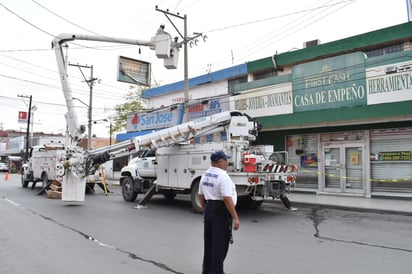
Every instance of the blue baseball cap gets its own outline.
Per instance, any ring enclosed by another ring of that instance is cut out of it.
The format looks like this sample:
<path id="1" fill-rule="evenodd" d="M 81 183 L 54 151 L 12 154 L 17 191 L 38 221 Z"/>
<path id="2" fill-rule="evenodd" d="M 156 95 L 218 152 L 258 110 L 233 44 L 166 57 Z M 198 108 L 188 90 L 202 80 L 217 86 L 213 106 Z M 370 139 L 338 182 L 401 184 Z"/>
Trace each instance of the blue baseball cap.
<path id="1" fill-rule="evenodd" d="M 215 162 L 221 159 L 228 159 L 232 158 L 232 157 L 226 154 L 222 151 L 216 151 L 211 154 L 210 158 L 212 162 Z"/>

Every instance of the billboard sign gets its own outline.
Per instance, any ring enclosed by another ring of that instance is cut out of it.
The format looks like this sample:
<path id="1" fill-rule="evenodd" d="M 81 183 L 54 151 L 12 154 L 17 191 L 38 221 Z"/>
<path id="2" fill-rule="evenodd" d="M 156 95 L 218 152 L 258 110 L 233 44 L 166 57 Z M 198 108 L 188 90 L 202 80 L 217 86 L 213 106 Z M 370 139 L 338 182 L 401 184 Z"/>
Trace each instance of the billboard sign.
<path id="1" fill-rule="evenodd" d="M 143 61 L 122 56 L 119 56 L 118 63 L 118 74 L 117 79 L 118 81 L 133 84 L 148 86 L 150 86 L 151 67 L 150 63 Z"/>

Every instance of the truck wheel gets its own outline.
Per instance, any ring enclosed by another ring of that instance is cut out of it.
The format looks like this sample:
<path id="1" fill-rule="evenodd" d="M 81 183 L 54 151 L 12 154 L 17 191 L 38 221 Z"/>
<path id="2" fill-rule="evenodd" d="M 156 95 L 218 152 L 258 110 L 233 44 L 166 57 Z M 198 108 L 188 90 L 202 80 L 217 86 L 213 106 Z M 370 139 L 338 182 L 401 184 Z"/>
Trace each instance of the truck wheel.
<path id="1" fill-rule="evenodd" d="M 21 183 L 23 188 L 27 188 L 29 183 L 29 182 L 27 179 L 26 181 L 23 174 L 21 174 Z"/>
<path id="2" fill-rule="evenodd" d="M 191 200 L 193 211 L 196 213 L 201 213 L 203 212 L 198 194 L 200 179 L 198 179 L 193 182 L 193 183 L 191 191 Z"/>
<path id="3" fill-rule="evenodd" d="M 122 195 L 124 200 L 128 202 L 133 202 L 136 200 L 138 193 L 138 192 L 134 190 L 134 186 L 133 179 L 130 177 L 125 177 L 122 184 Z"/>

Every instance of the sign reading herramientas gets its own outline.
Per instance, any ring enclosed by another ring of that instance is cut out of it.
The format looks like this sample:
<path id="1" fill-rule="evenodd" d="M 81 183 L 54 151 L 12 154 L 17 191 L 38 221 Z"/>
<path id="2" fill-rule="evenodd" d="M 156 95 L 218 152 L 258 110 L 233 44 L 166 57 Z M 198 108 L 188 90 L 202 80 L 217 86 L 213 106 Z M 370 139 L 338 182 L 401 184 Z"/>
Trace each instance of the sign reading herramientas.
<path id="1" fill-rule="evenodd" d="M 366 70 L 367 82 L 368 99 L 367 101 L 368 105 L 412 100 L 412 61 L 397 63 L 383 66 L 375 67 Z"/>
<path id="2" fill-rule="evenodd" d="M 314 62 L 298 65 L 293 68 L 292 72 L 293 94 L 293 111 L 297 112 L 336 108 L 360 105 L 366 105 L 367 97 L 365 79 L 365 61 L 363 53 L 353 53 L 345 55 Z"/>

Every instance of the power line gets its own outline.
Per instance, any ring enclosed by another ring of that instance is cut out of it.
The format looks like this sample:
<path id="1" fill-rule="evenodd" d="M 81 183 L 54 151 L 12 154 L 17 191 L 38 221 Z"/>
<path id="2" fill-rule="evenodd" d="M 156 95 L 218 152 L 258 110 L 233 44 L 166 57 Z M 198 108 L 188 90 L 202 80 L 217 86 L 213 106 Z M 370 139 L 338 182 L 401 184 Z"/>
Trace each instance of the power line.
<path id="1" fill-rule="evenodd" d="M 73 25 L 86 31 L 100 36 L 101 35 L 97 33 L 83 27 L 61 16 L 47 8 L 43 5 L 34 0 L 31 1 L 35 3 L 35 4 L 39 6 L 50 13 L 63 20 Z"/>
<path id="2" fill-rule="evenodd" d="M 47 77 L 41 74 L 38 74 L 31 71 L 27 71 L 18 67 L 19 68 L 14 67 L 15 69 L 34 75 L 54 81 L 58 82 L 58 73 L 56 70 L 52 70 L 48 68 L 31 63 L 20 59 L 8 56 L 4 54 L 0 54 L 0 56 L 28 65 L 48 71 L 54 73 L 56 76 L 56 78 Z M 96 97 L 100 97 L 108 99 L 113 97 L 113 90 L 107 91 L 102 90 L 97 88 L 97 92 Z M 125 89 L 103 83 L 101 85 L 109 88 L 124 91 L 128 91 Z M 85 90 L 83 85 L 76 85 L 76 84 L 73 86 L 77 86 L 81 88 L 79 89 L 73 89 L 73 91 L 79 91 L 85 94 L 89 92 Z M 20 77 L 15 77 L 8 75 L 6 75 L 2 77 L 14 78 L 15 80 L 28 81 L 30 80 L 21 79 Z M 81 79 L 80 77 L 74 76 L 69 76 L 72 78 L 77 79 Z M 57 89 L 61 90 L 60 85 L 59 83 L 59 86 L 55 86 Z M 4 65 L 8 67 L 12 67 L 14 66 L 8 65 Z M 41 83 L 36 83 L 39 84 L 43 84 Z"/>
<path id="3" fill-rule="evenodd" d="M 265 34 L 248 45 L 243 47 L 239 52 L 240 52 L 239 56 L 243 59 L 251 54 L 256 52 L 269 46 L 273 47 L 275 43 L 280 41 L 291 35 L 295 34 L 299 30 L 303 29 L 320 20 L 326 18 L 324 16 L 312 22 L 308 22 L 304 20 L 304 17 L 314 12 L 321 10 L 318 14 L 311 17 L 314 18 L 324 12 L 324 11 L 342 4 L 346 4 L 345 6 L 352 3 L 357 0 L 345 0 L 330 4 L 325 4 L 295 12 L 263 19 L 226 27 L 213 30 L 211 31 L 219 31 L 240 26 L 244 26 L 248 24 L 252 24 L 269 20 L 296 15 L 303 13 L 306 13 L 306 15 L 287 23 L 283 26 L 279 28 L 279 31 L 274 32 L 269 35 Z M 218 59 L 213 64 L 223 64 L 216 67 L 223 67 L 228 63 L 232 64 L 230 56 Z M 303 26 L 296 30 L 292 32 L 290 31 L 300 26 Z M 280 39 L 278 35 L 282 35 Z M 276 39 L 276 42 L 271 40 Z M 337 10 L 333 11 L 336 12 Z"/>
<path id="4" fill-rule="evenodd" d="M 4 4 L 0 3 L 0 7 L 1 6 L 5 9 L 10 13 L 17 17 L 23 21 L 30 25 L 36 29 L 52 37 L 56 37 L 54 35 L 44 30 L 39 27 L 38 27 L 22 17 L 5 6 Z"/>
<path id="5" fill-rule="evenodd" d="M 342 4 L 342 3 L 355 1 L 357 0 L 343 0 L 329 5 L 325 5 L 314 7 L 315 8 L 306 9 L 290 13 L 275 16 L 267 18 L 250 21 L 233 25 L 229 26 L 222 27 L 220 28 L 203 31 L 202 33 L 209 33 L 213 32 L 226 30 L 230 29 L 244 26 L 259 23 L 290 16 L 313 11 Z"/>

